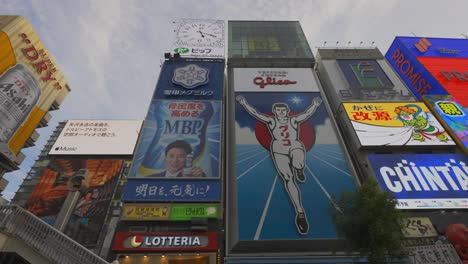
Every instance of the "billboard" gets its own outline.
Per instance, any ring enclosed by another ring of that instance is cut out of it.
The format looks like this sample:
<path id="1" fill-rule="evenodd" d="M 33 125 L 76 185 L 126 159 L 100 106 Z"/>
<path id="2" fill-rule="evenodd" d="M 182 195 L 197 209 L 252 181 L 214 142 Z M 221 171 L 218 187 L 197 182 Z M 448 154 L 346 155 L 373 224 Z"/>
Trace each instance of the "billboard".
<path id="1" fill-rule="evenodd" d="M 459 154 L 370 154 L 368 158 L 382 190 L 391 192 L 398 201 L 397 209 L 433 209 L 468 208 L 468 163 L 468 159 L 465 155 Z"/>
<path id="2" fill-rule="evenodd" d="M 156 89 L 153 96 L 153 99 L 187 100 L 222 100 L 224 80 L 224 62 L 178 61 L 165 61 L 160 74 Z"/>
<path id="3" fill-rule="evenodd" d="M 223 59 L 225 56 L 225 24 L 223 20 L 191 19 L 180 19 L 173 22 L 173 31 L 175 35 L 174 41 L 171 49 L 173 53 L 179 53 L 181 57 L 188 58 L 202 58 Z"/>
<path id="4" fill-rule="evenodd" d="M 50 151 L 48 155 L 132 155 L 137 141 L 142 122 L 137 120 L 69 120 L 66 124 Z"/>
<path id="5" fill-rule="evenodd" d="M 311 89 L 303 84 L 308 83 L 314 83 L 313 75 L 311 75 L 311 69 L 301 68 L 234 68 L 233 81 L 235 86 L 239 86 L 237 91 L 259 91 L 264 90 L 280 92 L 295 91 L 307 91 Z"/>
<path id="6" fill-rule="evenodd" d="M 153 100 L 146 118 L 130 172 L 128 177 L 163 178 L 187 178 L 220 179 L 220 152 L 222 105 L 220 101 L 205 101 Z"/>
<path id="7" fill-rule="evenodd" d="M 44 116 L 55 102 L 61 103 L 70 90 L 67 83 L 52 57 L 42 43 L 30 24 L 25 18 L 18 16 L 0 16 L 0 43 L 2 47 L 0 53 L 0 95 L 0 154 L 11 161 L 15 161 L 18 153 Z"/>
<path id="8" fill-rule="evenodd" d="M 464 108 L 456 101 L 452 95 L 425 95 L 423 98 L 426 103 L 438 116 L 442 124 L 446 126 L 447 131 L 452 137 L 457 144 L 466 152 L 468 151 L 468 126 L 467 122 L 468 114 Z"/>
<path id="9" fill-rule="evenodd" d="M 237 230 L 235 235 L 239 241 L 336 238 L 336 233 L 330 216 L 329 205 L 332 196 L 337 196 L 344 190 L 353 190 L 355 186 L 344 151 L 336 134 L 312 71 L 308 69 L 307 75 L 297 80 L 299 88 L 286 92 L 273 92 L 277 87 L 269 86 L 264 88 L 258 87 L 256 92 L 243 92 L 244 87 L 251 83 L 252 79 L 246 79 L 244 83 L 236 82 L 234 88 L 236 101 L 235 106 L 235 160 L 230 161 L 235 165 L 235 177 L 234 186 L 227 187 L 235 193 L 236 204 L 231 206 L 237 209 Z M 300 80 L 309 80 L 301 83 Z"/>
<path id="10" fill-rule="evenodd" d="M 393 103 L 367 102 L 369 103 L 343 103 L 343 107 L 353 127 L 362 147 L 391 146 L 449 146 L 455 144 L 444 128 L 429 110 L 424 103 L 407 103 L 409 102 Z"/>
<path id="11" fill-rule="evenodd" d="M 431 220 L 427 217 L 408 217 L 403 220 L 404 227 L 402 231 L 405 238 L 414 238 L 433 237 L 437 237 L 438 235 L 437 231 L 432 224 Z"/>
<path id="12" fill-rule="evenodd" d="M 112 250 L 119 252 L 123 251 L 128 252 L 144 251 L 147 252 L 162 252 L 185 251 L 218 251 L 218 236 L 216 232 L 211 232 L 195 233 L 191 232 L 169 233 L 145 232 L 117 232 L 114 240 Z"/>
<path id="13" fill-rule="evenodd" d="M 409 256 L 407 263 L 414 264 L 424 263 L 425 264 L 438 264 L 442 263 L 449 264 L 463 264 L 454 247 L 450 244 L 436 244 L 434 245 L 429 245 L 410 247 L 406 247 Z"/>
<path id="14" fill-rule="evenodd" d="M 71 182 L 71 178 L 78 174 L 85 175 L 85 184 L 89 187 L 83 191 L 79 200 L 73 211 L 72 221 L 68 225 L 81 230 L 79 232 L 99 233 L 100 229 L 105 217 L 107 209 L 121 170 L 123 160 L 108 159 L 57 159 L 52 161 L 44 170 L 39 181 L 33 190 L 26 203 L 26 209 L 43 220 L 52 225 L 55 221 L 69 192 Z"/>
<path id="15" fill-rule="evenodd" d="M 215 201 L 220 201 L 221 197 L 221 185 L 219 180 L 199 179 L 192 180 L 190 179 L 185 179 L 181 180 L 175 179 L 133 179 L 129 178 L 126 184 L 122 198 L 123 201 L 136 201 L 159 202 L 179 201 L 184 202 L 191 202 L 202 201 L 206 202 Z"/>
<path id="16" fill-rule="evenodd" d="M 144 204 L 125 204 L 122 211 L 121 220 L 146 221 L 162 220 L 167 221 L 188 221 L 194 218 L 218 218 L 219 214 L 219 205 L 215 204 Z"/>

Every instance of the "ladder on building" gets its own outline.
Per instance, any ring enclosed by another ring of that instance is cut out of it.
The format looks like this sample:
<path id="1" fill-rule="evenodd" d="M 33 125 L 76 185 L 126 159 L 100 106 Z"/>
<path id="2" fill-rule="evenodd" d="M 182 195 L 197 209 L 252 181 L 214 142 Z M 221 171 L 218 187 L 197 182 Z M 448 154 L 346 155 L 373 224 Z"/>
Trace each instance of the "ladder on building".
<path id="1" fill-rule="evenodd" d="M 101 258 L 91 251 L 84 247 L 46 223 L 31 213 L 16 205 L 2 205 L 0 208 L 0 231 L 8 235 L 23 241 L 24 243 L 32 248 L 45 258 L 49 259 L 51 263 L 68 264 L 108 264 L 108 262 Z"/>

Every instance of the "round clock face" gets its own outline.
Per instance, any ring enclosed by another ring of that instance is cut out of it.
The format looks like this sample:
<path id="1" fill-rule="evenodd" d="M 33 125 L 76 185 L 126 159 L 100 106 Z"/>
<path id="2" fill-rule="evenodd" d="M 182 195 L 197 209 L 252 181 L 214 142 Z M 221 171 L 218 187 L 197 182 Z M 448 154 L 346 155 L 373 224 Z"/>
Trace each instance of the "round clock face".
<path id="1" fill-rule="evenodd" d="M 184 47 L 192 46 L 199 47 L 224 47 L 224 24 L 220 23 L 213 22 L 199 21 L 189 21 L 187 22 L 182 22 L 179 27 L 177 31 L 177 37 L 176 42 L 179 46 Z"/>

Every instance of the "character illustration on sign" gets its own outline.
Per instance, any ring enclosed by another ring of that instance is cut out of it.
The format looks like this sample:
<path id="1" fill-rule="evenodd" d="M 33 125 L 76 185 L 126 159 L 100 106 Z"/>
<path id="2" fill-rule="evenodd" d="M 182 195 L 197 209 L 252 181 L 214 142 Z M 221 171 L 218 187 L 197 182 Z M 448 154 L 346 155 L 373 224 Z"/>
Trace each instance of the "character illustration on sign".
<path id="1" fill-rule="evenodd" d="M 298 232 L 302 235 L 307 235 L 309 230 L 309 224 L 301 200 L 301 193 L 296 181 L 304 183 L 306 179 L 304 173 L 306 153 L 304 145 L 299 139 L 299 125 L 311 117 L 322 102 L 321 98 L 317 97 L 313 99 L 311 106 L 302 113 L 290 116 L 290 110 L 288 105 L 284 103 L 275 103 L 272 107 L 273 117 L 259 112 L 253 107 L 247 103 L 246 99 L 242 96 L 237 96 L 236 99 L 245 110 L 253 117 L 267 126 L 272 138 L 270 146 L 270 153 L 278 174 L 282 179 L 290 199 L 294 207 L 296 214 L 295 221 Z"/>
<path id="2" fill-rule="evenodd" d="M 428 120 L 427 113 L 423 113 L 420 107 L 416 105 L 408 104 L 410 105 L 400 106 L 396 107 L 394 111 L 397 115 L 397 118 L 402 121 L 405 126 L 413 128 L 412 138 L 418 141 L 424 141 L 431 138 L 436 137 L 440 141 L 447 142 L 448 138 L 443 129 L 438 128 L 431 124 Z"/>

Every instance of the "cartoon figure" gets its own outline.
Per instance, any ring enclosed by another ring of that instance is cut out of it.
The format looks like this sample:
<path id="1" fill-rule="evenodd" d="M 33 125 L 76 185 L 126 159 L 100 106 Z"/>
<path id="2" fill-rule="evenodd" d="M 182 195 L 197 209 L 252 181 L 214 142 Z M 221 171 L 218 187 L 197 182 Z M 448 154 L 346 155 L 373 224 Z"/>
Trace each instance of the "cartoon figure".
<path id="1" fill-rule="evenodd" d="M 299 125 L 311 117 L 322 102 L 321 98 L 317 97 L 313 99 L 311 106 L 302 113 L 294 116 L 289 116 L 290 109 L 288 105 L 284 103 L 275 103 L 272 107 L 273 116 L 269 116 L 258 112 L 255 108 L 248 104 L 245 98 L 237 95 L 236 99 L 245 110 L 253 117 L 267 126 L 272 138 L 270 149 L 271 156 L 279 175 L 283 180 L 286 190 L 293 205 L 296 213 L 295 221 L 298 232 L 302 235 L 308 234 L 309 226 L 306 215 L 301 200 L 301 194 L 296 181 L 303 183 L 306 179 L 304 174 L 305 160 L 306 156 L 304 144 L 299 140 Z"/>
<path id="2" fill-rule="evenodd" d="M 413 127 L 413 131 L 412 138 L 419 141 L 424 141 L 432 137 L 436 137 L 440 141 L 447 142 L 448 138 L 444 133 L 444 131 L 440 131 L 439 129 L 428 122 L 428 118 L 423 116 L 421 113 L 422 112 L 420 107 L 416 105 L 412 104 L 408 104 L 408 105 L 396 107 L 394 111 L 398 115 L 397 118 L 403 122 L 405 126 L 409 127 Z M 417 111 L 415 109 L 410 107 L 416 107 Z"/>

